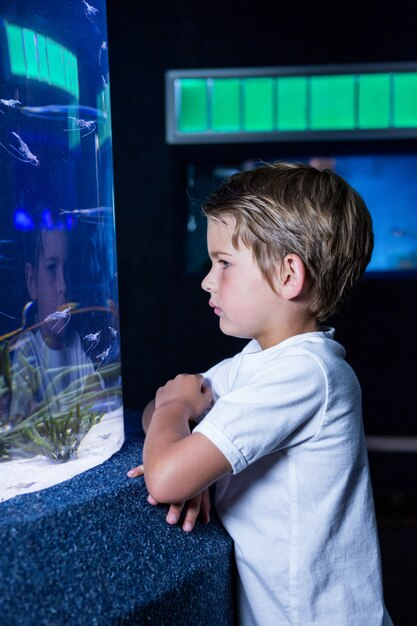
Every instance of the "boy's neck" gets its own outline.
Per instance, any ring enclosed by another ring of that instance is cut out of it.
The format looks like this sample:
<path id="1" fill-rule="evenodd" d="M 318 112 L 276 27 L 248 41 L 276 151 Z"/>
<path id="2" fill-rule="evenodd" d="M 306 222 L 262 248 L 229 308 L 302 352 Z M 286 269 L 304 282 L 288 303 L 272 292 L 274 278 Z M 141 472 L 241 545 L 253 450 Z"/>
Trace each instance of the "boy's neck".
<path id="1" fill-rule="evenodd" d="M 309 316 L 304 319 L 296 319 L 286 320 L 273 329 L 268 333 L 261 337 L 255 337 L 262 349 L 263 350 L 274 346 L 294 336 L 311 332 L 317 332 L 319 329 L 319 325 L 316 319 Z"/>

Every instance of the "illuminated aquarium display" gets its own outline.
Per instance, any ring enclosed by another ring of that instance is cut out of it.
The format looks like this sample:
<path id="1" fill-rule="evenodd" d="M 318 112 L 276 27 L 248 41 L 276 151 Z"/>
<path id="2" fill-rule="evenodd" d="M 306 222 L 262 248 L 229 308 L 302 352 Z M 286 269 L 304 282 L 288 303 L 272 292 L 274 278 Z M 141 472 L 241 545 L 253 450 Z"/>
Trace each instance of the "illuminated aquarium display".
<path id="1" fill-rule="evenodd" d="M 120 448 L 124 440 L 114 213 L 110 102 L 105 1 L 97 0 L 90 4 L 84 0 L 67 0 L 52 3 L 45 0 L 6 1 L 0 7 L 0 442 L 0 501 L 59 483 L 104 461 Z"/>
<path id="2" fill-rule="evenodd" d="M 274 160 L 306 162 L 320 169 L 328 168 L 336 172 L 351 184 L 363 197 L 372 215 L 375 238 L 374 251 L 366 273 L 369 277 L 399 277 L 417 273 L 417 154 L 409 153 L 373 153 L 332 155 L 327 156 L 300 155 L 298 158 L 288 157 L 283 153 Z M 186 272 L 191 274 L 205 272 L 208 258 L 205 251 L 206 221 L 201 212 L 201 205 L 208 194 L 221 184 L 227 177 L 239 171 L 256 167 L 256 160 L 252 160 L 231 166 L 202 164 L 190 164 L 187 171 L 187 187 L 188 209 L 187 230 L 185 254 Z"/>

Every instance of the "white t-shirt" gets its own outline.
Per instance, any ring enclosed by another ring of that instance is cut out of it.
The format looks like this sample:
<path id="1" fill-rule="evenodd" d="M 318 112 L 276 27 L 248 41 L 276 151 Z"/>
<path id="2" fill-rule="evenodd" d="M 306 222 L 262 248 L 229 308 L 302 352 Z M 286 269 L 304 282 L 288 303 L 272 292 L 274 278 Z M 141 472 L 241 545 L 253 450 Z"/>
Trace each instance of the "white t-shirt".
<path id="1" fill-rule="evenodd" d="M 219 448 L 232 465 L 232 472 L 218 481 L 216 489 L 216 506 L 221 520 L 234 541 L 238 575 L 239 626 L 310 626 L 387 626 L 393 624 L 384 608 L 379 549 L 361 411 L 361 392 L 356 376 L 344 359 L 345 351 L 333 338 L 333 328 L 294 336 L 273 347 L 262 351 L 257 341 L 251 341 L 241 353 L 216 365 L 204 374 L 213 389 L 214 405 L 194 431 L 202 433 Z"/>

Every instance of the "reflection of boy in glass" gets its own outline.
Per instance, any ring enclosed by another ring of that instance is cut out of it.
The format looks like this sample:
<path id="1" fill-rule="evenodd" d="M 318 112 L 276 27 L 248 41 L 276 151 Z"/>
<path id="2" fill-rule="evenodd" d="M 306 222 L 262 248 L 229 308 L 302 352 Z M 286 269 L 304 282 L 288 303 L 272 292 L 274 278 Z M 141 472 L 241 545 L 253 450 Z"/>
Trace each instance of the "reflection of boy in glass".
<path id="1" fill-rule="evenodd" d="M 67 273 L 68 239 L 67 233 L 62 229 L 45 229 L 40 231 L 35 248 L 34 264 L 27 262 L 25 268 L 26 282 L 30 297 L 37 305 L 39 321 L 45 320 L 52 315 L 51 321 L 42 325 L 40 331 L 45 342 L 52 350 L 59 350 L 63 348 L 65 343 L 65 331 L 68 320 L 62 312 L 65 308 L 67 288 Z M 62 317 L 54 316 L 61 309 Z"/>
<path id="2" fill-rule="evenodd" d="M 52 416 L 68 412 L 76 407 L 76 403 L 86 384 L 95 374 L 91 360 L 86 356 L 79 335 L 70 325 L 70 309 L 68 303 L 67 278 L 68 250 L 68 232 L 60 221 L 56 221 L 51 224 L 41 224 L 36 234 L 33 259 L 25 265 L 26 284 L 29 294 L 37 309 L 36 322 L 42 324 L 38 328 L 23 335 L 18 342 L 13 357 L 13 385 L 14 391 L 10 411 L 10 418 L 12 423 L 39 412 L 43 416 Z"/>

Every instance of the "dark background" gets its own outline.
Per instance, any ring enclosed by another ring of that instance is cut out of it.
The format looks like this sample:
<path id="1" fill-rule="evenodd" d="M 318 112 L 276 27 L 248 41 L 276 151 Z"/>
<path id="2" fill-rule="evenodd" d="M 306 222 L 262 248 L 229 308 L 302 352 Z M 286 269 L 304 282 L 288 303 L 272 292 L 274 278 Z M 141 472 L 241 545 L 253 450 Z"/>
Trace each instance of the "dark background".
<path id="1" fill-rule="evenodd" d="M 142 408 L 160 384 L 180 371 L 199 372 L 220 359 L 238 351 L 243 342 L 221 335 L 217 320 L 207 305 L 208 297 L 200 288 L 201 277 L 184 274 L 184 243 L 187 205 L 186 170 L 187 163 L 237 164 L 248 158 L 269 159 L 292 153 L 329 154 L 368 151 L 417 151 L 416 140 L 334 143 L 307 145 L 248 144 L 205 146 L 170 146 L 165 143 L 164 72 L 172 69 L 417 61 L 417 11 L 412 1 L 386 5 L 375 3 L 328 4 L 307 2 L 267 3 L 202 2 L 181 0 L 150 3 L 108 1 L 108 30 L 111 86 L 116 213 L 124 393 L 126 407 Z M 365 279 L 344 311 L 331 321 L 363 386 L 365 431 L 372 434 L 417 434 L 416 317 L 417 277 Z"/>

